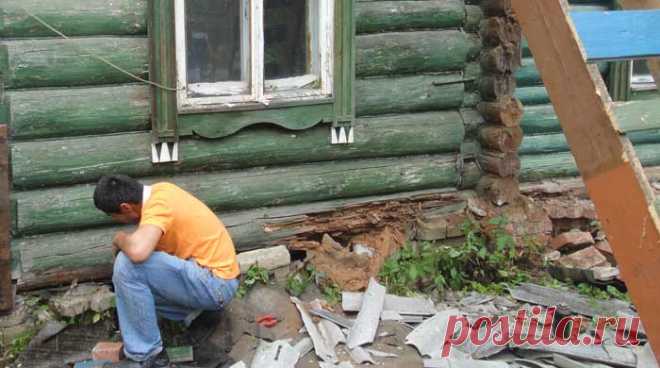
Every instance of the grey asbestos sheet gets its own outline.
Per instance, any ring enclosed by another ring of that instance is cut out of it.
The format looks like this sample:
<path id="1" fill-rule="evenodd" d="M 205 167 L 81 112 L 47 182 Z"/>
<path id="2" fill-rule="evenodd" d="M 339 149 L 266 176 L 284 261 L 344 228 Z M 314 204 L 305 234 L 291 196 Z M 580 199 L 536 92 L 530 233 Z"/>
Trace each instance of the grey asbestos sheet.
<path id="1" fill-rule="evenodd" d="M 327 341 L 323 338 L 314 322 L 298 298 L 292 297 L 291 299 L 298 309 L 308 334 L 312 340 L 316 354 L 320 358 L 324 361 L 333 363 L 337 362 L 337 358 L 333 348 L 330 347 Z"/>
<path id="2" fill-rule="evenodd" d="M 428 359 L 424 361 L 424 368 L 510 368 L 509 364 L 505 362 L 499 361 L 468 360 L 439 359 Z"/>
<path id="3" fill-rule="evenodd" d="M 360 364 L 368 363 L 375 364 L 375 363 L 369 352 L 359 346 L 349 350 L 349 355 L 350 353 L 351 358 L 355 363 Z"/>
<path id="4" fill-rule="evenodd" d="M 342 327 L 347 328 L 352 328 L 355 322 L 354 320 L 346 318 L 340 315 L 321 309 L 311 308 L 310 313 L 314 315 L 328 320 Z"/>
<path id="5" fill-rule="evenodd" d="M 272 343 L 262 341 L 257 349 L 256 354 L 251 364 L 251 368 L 260 368 L 264 367 L 275 368 L 294 368 L 301 354 L 286 341 L 282 340 L 279 340 Z"/>
<path id="6" fill-rule="evenodd" d="M 340 343 L 346 343 L 346 338 L 344 334 L 341 330 L 339 326 L 328 320 L 324 319 L 319 321 L 318 326 L 319 331 L 330 347 L 334 348 Z"/>
<path id="7" fill-rule="evenodd" d="M 541 345 L 533 346 L 526 344 L 526 345 L 511 347 L 517 349 L 537 351 L 560 354 L 576 359 L 624 367 L 637 368 L 637 359 L 636 355 L 632 350 L 625 347 L 620 347 L 613 345 L 580 345 L 576 346 L 569 344 L 560 346 L 557 342 L 549 345 Z"/>
<path id="8" fill-rule="evenodd" d="M 347 346 L 351 349 L 369 343 L 373 342 L 375 337 L 380 320 L 380 316 L 383 309 L 386 288 L 378 283 L 374 278 L 371 278 L 367 289 L 365 293 L 363 305 L 352 328 L 350 329 L 347 340 Z"/>
<path id="9" fill-rule="evenodd" d="M 658 364 L 655 358 L 654 353 L 649 343 L 648 343 L 642 347 L 639 347 L 636 349 L 638 358 L 638 367 L 651 368 L 658 368 Z"/>
<path id="10" fill-rule="evenodd" d="M 324 362 L 320 362 L 319 364 L 320 368 L 353 368 L 353 366 L 350 362 L 344 361 L 337 364 L 330 363 Z"/>
<path id="11" fill-rule="evenodd" d="M 429 298 L 419 297 L 404 297 L 388 294 L 386 294 L 384 304 L 383 310 L 386 311 L 396 312 L 403 315 L 410 315 L 431 316 L 438 312 L 437 311 L 433 303 Z M 361 309 L 364 293 L 354 292 L 342 292 L 342 309 L 347 312 L 353 312 L 358 311 Z"/>
<path id="12" fill-rule="evenodd" d="M 431 318 L 426 320 L 406 336 L 406 344 L 415 346 L 421 355 L 434 359 L 441 359 L 442 351 L 448 323 L 451 316 L 459 316 L 460 312 L 455 309 L 450 309 L 438 313 Z M 456 349 L 451 350 L 456 352 Z"/>

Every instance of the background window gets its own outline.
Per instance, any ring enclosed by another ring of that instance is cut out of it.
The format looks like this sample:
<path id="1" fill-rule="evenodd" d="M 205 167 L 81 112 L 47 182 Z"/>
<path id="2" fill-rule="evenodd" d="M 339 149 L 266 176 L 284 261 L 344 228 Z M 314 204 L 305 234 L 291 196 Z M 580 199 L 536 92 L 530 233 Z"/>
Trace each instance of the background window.
<path id="1" fill-rule="evenodd" d="M 646 60 L 636 60 L 632 62 L 631 73 L 631 89 L 634 91 L 639 91 L 656 90 L 656 85 L 654 79 L 648 67 Z"/>

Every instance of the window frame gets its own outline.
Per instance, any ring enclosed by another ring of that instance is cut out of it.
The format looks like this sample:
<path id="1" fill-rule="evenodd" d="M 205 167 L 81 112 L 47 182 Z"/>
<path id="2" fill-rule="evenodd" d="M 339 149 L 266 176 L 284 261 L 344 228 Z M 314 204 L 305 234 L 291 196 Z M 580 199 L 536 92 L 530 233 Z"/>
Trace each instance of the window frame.
<path id="1" fill-rule="evenodd" d="M 178 113 L 193 113 L 203 111 L 224 111 L 240 109 L 256 109 L 284 104 L 311 103 L 331 97 L 333 90 L 332 84 L 334 47 L 330 47 L 334 42 L 334 0 L 312 0 L 306 16 L 315 21 L 309 32 L 316 47 L 310 47 L 312 64 L 317 63 L 318 74 L 308 74 L 301 76 L 270 80 L 265 79 L 264 1 L 266 0 L 241 0 L 242 31 L 245 36 L 242 41 L 243 69 L 247 73 L 241 82 L 196 83 L 191 85 L 216 91 L 231 88 L 247 90 L 247 94 L 234 94 L 199 97 L 189 97 L 190 85 L 187 78 L 187 35 L 185 5 L 187 0 L 175 0 L 175 22 L 177 65 Z M 312 90 L 304 91 L 298 88 L 288 88 L 283 92 L 269 91 L 269 85 L 278 85 L 282 87 L 295 86 L 297 81 L 307 81 L 311 75 L 320 80 L 320 87 Z"/>
<path id="2" fill-rule="evenodd" d="M 209 105 L 199 109 L 184 111 L 179 110 L 179 91 L 177 87 L 179 82 L 177 58 L 175 0 L 150 0 L 149 30 L 150 38 L 150 77 L 153 82 L 165 87 L 152 86 L 152 130 L 156 140 L 175 140 L 179 137 L 195 134 L 207 138 L 218 138 L 228 135 L 253 124 L 270 123 L 291 130 L 306 129 L 320 123 L 351 124 L 355 116 L 354 108 L 355 102 L 354 86 L 355 74 L 355 31 L 354 0 L 334 0 L 331 39 L 331 66 L 327 71 L 333 77 L 327 88 L 332 93 L 327 97 L 295 98 L 266 101 L 267 103 L 219 106 Z M 263 26 L 262 22 L 251 22 L 257 26 Z M 324 4 L 326 0 L 319 0 Z"/>

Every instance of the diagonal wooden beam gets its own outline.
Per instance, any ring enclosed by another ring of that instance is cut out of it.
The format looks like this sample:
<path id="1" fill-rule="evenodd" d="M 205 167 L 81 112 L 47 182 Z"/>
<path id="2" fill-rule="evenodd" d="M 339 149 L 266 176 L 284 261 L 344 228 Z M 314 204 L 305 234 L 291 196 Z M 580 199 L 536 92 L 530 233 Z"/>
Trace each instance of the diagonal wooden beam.
<path id="1" fill-rule="evenodd" d="M 564 0 L 512 0 L 513 10 L 527 38 L 538 68 L 543 79 L 589 193 L 596 207 L 599 218 L 612 246 L 622 274 L 645 326 L 651 344 L 660 352 L 660 315 L 656 312 L 660 295 L 660 222 L 654 206 L 654 196 L 639 162 L 628 140 L 621 136 L 615 117 L 612 113 L 610 100 L 599 72 L 585 63 L 586 57 L 573 25 L 568 15 L 568 3 Z"/>

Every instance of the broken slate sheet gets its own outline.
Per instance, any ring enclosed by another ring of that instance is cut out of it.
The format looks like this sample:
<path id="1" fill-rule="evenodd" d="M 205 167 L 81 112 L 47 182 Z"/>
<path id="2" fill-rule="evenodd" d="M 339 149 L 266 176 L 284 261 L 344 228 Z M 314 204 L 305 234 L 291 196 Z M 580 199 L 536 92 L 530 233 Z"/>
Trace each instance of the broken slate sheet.
<path id="1" fill-rule="evenodd" d="M 320 358 L 324 361 L 332 363 L 336 363 L 337 359 L 334 349 L 330 347 L 327 341 L 323 337 L 302 303 L 298 298 L 291 297 L 291 299 L 298 309 L 308 334 L 312 340 L 316 354 Z"/>
<path id="2" fill-rule="evenodd" d="M 433 303 L 429 298 L 419 297 L 403 297 L 390 294 L 386 294 L 383 309 L 383 311 L 394 312 L 403 315 L 414 315 L 431 316 L 437 313 L 437 311 Z M 346 312 L 353 312 L 358 311 L 361 309 L 364 293 L 356 292 L 342 292 L 342 309 Z"/>
<path id="3" fill-rule="evenodd" d="M 432 359 L 442 359 L 443 344 L 446 334 L 448 322 L 451 316 L 459 316 L 460 312 L 455 309 L 450 309 L 438 313 L 431 318 L 426 320 L 411 332 L 406 338 L 406 344 L 415 346 L 422 356 L 426 356 Z M 457 351 L 455 349 L 451 351 Z"/>
<path id="4" fill-rule="evenodd" d="M 347 346 L 351 349 L 374 341 L 383 308 L 386 292 L 386 288 L 378 283 L 374 278 L 371 278 L 363 300 L 363 304 L 353 326 L 350 330 L 347 340 Z"/>
<path id="5" fill-rule="evenodd" d="M 294 368 L 300 356 L 300 353 L 286 341 L 280 340 L 270 343 L 262 340 L 262 341 L 257 349 L 256 354 L 251 364 L 251 368 L 260 368 L 264 367 L 275 368 Z"/>
<path id="6" fill-rule="evenodd" d="M 510 365 L 505 362 L 499 361 L 466 360 L 439 359 L 428 360 L 424 360 L 424 368 L 510 368 Z"/>
<path id="7" fill-rule="evenodd" d="M 575 313 L 591 317 L 598 316 L 615 316 L 620 314 L 633 315 L 638 315 L 630 309 L 630 304 L 618 300 L 602 301 L 598 301 L 592 300 L 577 293 L 565 290 L 549 288 L 534 284 L 524 283 L 517 287 L 510 290 L 511 296 L 516 300 L 549 307 L 555 306 L 567 308 Z"/>
<path id="8" fill-rule="evenodd" d="M 518 349 L 560 354 L 580 360 L 584 360 L 622 367 L 628 367 L 633 368 L 637 367 L 637 358 L 635 353 L 630 349 L 613 345 L 580 345 L 576 346 L 569 344 L 565 345 L 561 345 L 557 343 L 533 346 L 527 344 L 520 346 L 511 347 Z"/>

